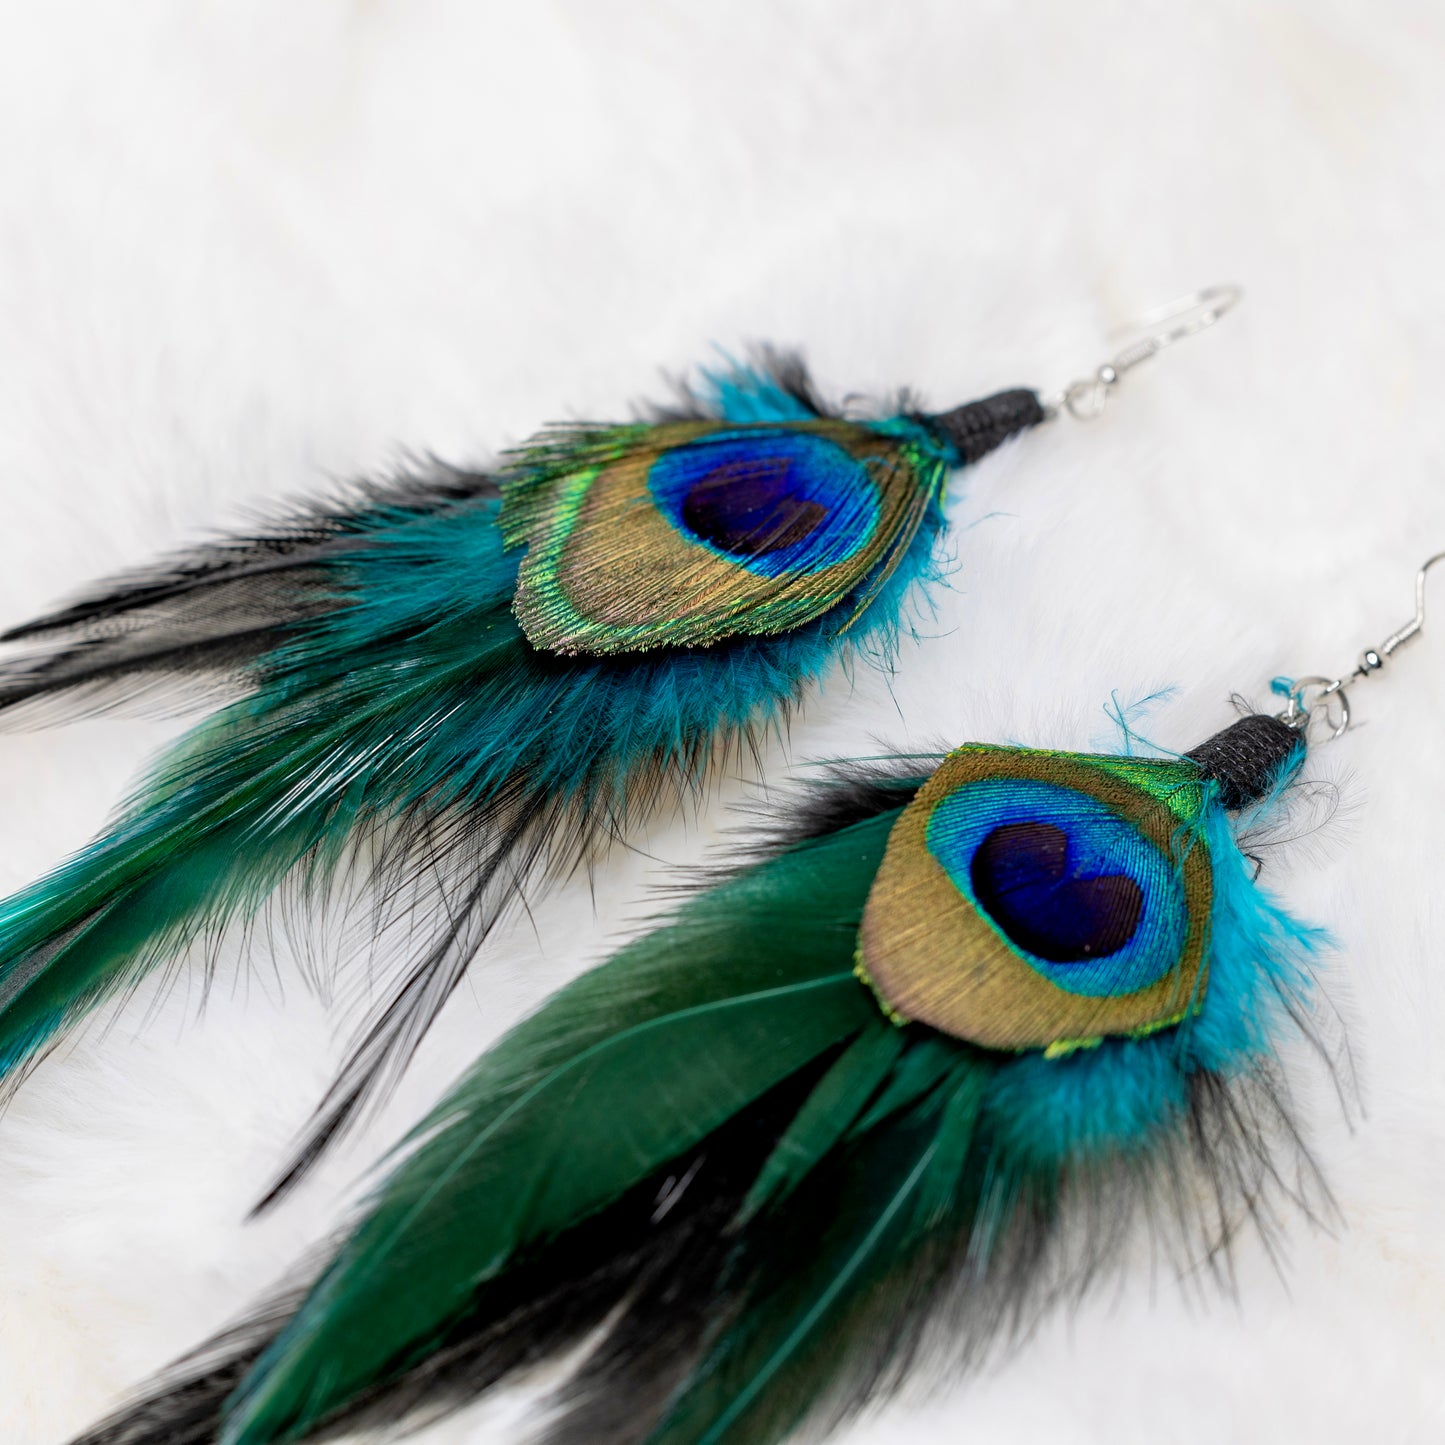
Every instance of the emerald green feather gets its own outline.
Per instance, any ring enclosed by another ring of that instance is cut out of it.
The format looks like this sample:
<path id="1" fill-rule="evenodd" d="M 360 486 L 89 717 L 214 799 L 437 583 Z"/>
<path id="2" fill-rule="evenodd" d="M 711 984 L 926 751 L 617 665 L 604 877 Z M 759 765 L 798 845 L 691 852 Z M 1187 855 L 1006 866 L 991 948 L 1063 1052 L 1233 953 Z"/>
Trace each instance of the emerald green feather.
<path id="1" fill-rule="evenodd" d="M 917 1282 L 909 1270 L 943 1218 L 935 1203 L 945 1199 L 956 1224 L 972 1201 L 958 1188 L 983 1080 L 990 1067 L 956 1063 L 957 1077 L 942 1108 L 936 1099 L 917 1106 L 892 1128 L 868 1135 L 810 1192 L 809 1207 L 761 1259 L 751 1262 L 759 1281 L 738 1319 L 723 1329 L 647 1445 L 740 1445 L 779 1440 L 842 1392 L 833 1411 L 844 1414 L 850 1367 L 864 1356 L 886 1352 L 908 1328 L 917 1305 Z"/>
<path id="2" fill-rule="evenodd" d="M 445 1129 L 397 1174 L 360 1230 L 276 1348 L 279 1363 L 243 1395 L 224 1439 L 231 1445 L 297 1435 L 401 1364 L 467 1305 L 477 1286 L 493 1278 L 524 1248 L 581 1221 L 725 1121 L 728 1117 L 868 1020 L 866 1006 L 848 973 L 709 1002 L 625 1029 L 555 1070 L 481 1131 L 465 1121 L 466 1140 Z M 649 1094 L 653 1107 L 619 1115 L 616 1100 Z M 451 1107 L 464 1108 L 466 1085 Z"/>
<path id="3" fill-rule="evenodd" d="M 774 1149 L 749 1192 L 738 1222 L 745 1223 L 768 1205 L 787 1196 L 821 1159 L 834 1147 L 893 1069 L 904 1046 L 903 1032 L 880 1018 L 854 1041 L 820 1081 Z"/>
<path id="4" fill-rule="evenodd" d="M 811 929 L 802 919 L 797 900 L 812 897 L 829 917 L 857 920 L 888 829 L 875 821 L 810 848 L 788 853 L 697 899 L 672 926 L 647 936 L 572 986 L 500 1043 L 420 1128 L 421 1143 L 380 1191 L 370 1213 L 241 1393 L 224 1437 L 226 1445 L 250 1445 L 296 1438 L 391 1372 L 400 1371 L 466 1307 L 475 1291 L 527 1248 L 584 1220 L 831 1047 L 879 1024 L 875 1007 L 852 975 L 850 928 Z"/>
<path id="5" fill-rule="evenodd" d="M 254 913 L 279 884 L 306 860 L 322 873 L 337 861 L 360 800 L 345 790 L 322 801 L 306 793 L 307 781 L 323 763 L 331 738 L 300 745 L 286 728 L 251 727 L 243 703 L 204 725 L 172 755 L 101 839 L 29 889 L 0 905 L 0 1074 L 16 1065 L 96 1001 L 141 978 L 154 962 L 179 955 L 203 934 Z"/>
<path id="6" fill-rule="evenodd" d="M 925 1032 L 922 1037 L 916 1038 L 860 1120 L 853 1126 L 852 1133 L 865 1133 L 928 1094 L 950 1074 L 956 1065 L 958 1051 L 948 1040 Z"/>

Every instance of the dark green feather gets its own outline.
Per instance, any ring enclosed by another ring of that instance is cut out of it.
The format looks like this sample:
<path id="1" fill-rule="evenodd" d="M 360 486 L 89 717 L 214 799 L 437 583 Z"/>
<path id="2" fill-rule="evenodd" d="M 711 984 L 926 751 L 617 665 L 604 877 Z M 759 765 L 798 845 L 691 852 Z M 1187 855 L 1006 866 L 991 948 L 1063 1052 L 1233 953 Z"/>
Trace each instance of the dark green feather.
<path id="1" fill-rule="evenodd" d="M 468 1305 L 474 1292 L 532 1246 L 581 1222 L 818 1056 L 879 1023 L 875 1006 L 852 974 L 851 938 L 888 829 L 877 820 L 772 861 L 697 899 L 672 926 L 647 936 L 575 983 L 493 1049 L 419 1132 L 424 1141 L 384 1186 L 371 1211 L 242 1391 L 224 1437 L 228 1445 L 295 1438 L 389 1374 L 398 1373 Z M 840 927 L 808 927 L 797 904 L 805 897 Z"/>
<path id="2" fill-rule="evenodd" d="M 860 1379 L 872 1382 L 875 1359 L 893 1361 L 911 1345 L 918 1323 L 917 1279 L 911 1268 L 948 1215 L 955 1228 L 968 1217 L 970 1191 L 958 1189 L 978 1110 L 981 1084 L 989 1066 L 962 1064 L 939 1101 L 923 1102 L 888 1130 L 871 1133 L 818 1177 L 779 1232 L 762 1234 L 756 1257 L 749 1258 L 746 1240 L 736 1270 L 756 1278 L 740 1316 L 723 1329 L 647 1445 L 740 1445 L 779 1440 L 817 1411 L 840 1417 L 856 1402 Z"/>
<path id="3" fill-rule="evenodd" d="M 905 1044 L 902 1032 L 880 1019 L 851 1044 L 817 1085 L 769 1157 L 749 1193 L 739 1223 L 745 1223 L 767 1205 L 786 1196 L 836 1144 L 892 1070 Z"/>

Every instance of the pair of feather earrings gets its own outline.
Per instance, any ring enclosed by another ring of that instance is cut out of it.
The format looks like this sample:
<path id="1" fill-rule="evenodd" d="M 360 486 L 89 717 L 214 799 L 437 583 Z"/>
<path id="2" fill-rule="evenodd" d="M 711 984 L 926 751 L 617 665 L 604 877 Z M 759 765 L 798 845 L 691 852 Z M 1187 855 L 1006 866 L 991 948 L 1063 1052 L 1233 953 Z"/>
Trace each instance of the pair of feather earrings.
<path id="1" fill-rule="evenodd" d="M 559 1399 L 552 1441 L 765 1442 L 841 1415 L 898 1376 L 939 1311 L 960 1348 L 980 1348 L 1058 1275 L 1061 1218 L 1190 1197 L 1178 1182 L 1202 1163 L 1223 1210 L 1252 1199 L 1270 1166 L 1276 1036 L 1302 1008 L 1313 938 L 1258 891 L 1236 834 L 1274 806 L 1300 765 L 1311 715 L 1345 698 L 1344 683 L 1291 687 L 1284 717 L 1251 717 L 1179 758 L 1102 758 L 973 745 L 933 770 L 844 770 L 782 818 L 755 858 L 692 900 L 673 921 L 568 988 L 486 1054 L 416 1134 L 356 1226 L 320 1270 L 193 1357 L 86 1441 L 263 1444 L 427 1420 L 608 1326 Z M 564 868 L 662 792 L 688 790 L 718 742 L 773 720 L 846 644 L 892 652 L 909 587 L 928 577 L 949 473 L 1054 410 L 1023 390 L 932 416 L 906 410 L 870 423 L 827 415 L 794 361 L 712 377 L 706 405 L 631 426 L 556 431 L 514 457 L 499 479 L 463 474 L 367 496 L 99 594 L 15 634 L 49 646 L 6 678 L 1 700 L 15 707 L 66 694 L 97 702 L 167 678 L 225 677 L 249 688 L 185 738 L 101 840 L 0 910 L 0 1042 L 15 1069 L 97 1002 L 225 921 L 250 916 L 286 878 L 322 885 L 367 837 L 383 893 L 432 868 L 450 872 L 445 922 L 365 1037 L 280 1183 L 292 1183 L 415 1044 L 515 883 L 535 863 Z M 1085 415 L 1132 362 L 1219 315 L 1229 298 L 1212 297 L 1060 400 Z"/>

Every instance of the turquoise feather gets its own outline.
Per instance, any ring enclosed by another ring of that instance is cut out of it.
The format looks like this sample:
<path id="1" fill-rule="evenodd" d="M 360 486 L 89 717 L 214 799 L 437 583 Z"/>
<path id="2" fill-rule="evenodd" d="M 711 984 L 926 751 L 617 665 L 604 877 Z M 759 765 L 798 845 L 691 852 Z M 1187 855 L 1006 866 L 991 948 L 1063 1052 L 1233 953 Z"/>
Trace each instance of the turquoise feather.
<path id="1" fill-rule="evenodd" d="M 774 635 L 731 635 L 706 648 L 674 648 L 603 657 L 564 657 L 532 646 L 513 612 L 520 558 L 505 542 L 499 484 L 480 474 L 442 472 L 292 517 L 267 536 L 223 542 L 97 594 L 8 635 L 44 650 L 0 670 L 0 708 L 105 707 L 165 686 L 229 688 L 228 699 L 159 760 L 111 824 L 75 856 L 0 904 L 0 1075 L 13 1076 L 97 1005 L 261 911 L 282 885 L 325 897 L 340 870 L 361 867 L 383 898 L 382 916 L 422 941 L 383 995 L 276 1188 L 296 1179 L 371 1097 L 394 1079 L 522 881 L 566 874 L 656 806 L 698 792 L 710 761 L 779 727 L 808 687 L 822 681 L 847 647 L 886 665 L 907 629 L 912 589 L 936 576 L 935 543 L 943 519 L 936 493 L 924 495 L 899 548 L 825 615 Z M 774 432 L 789 425 L 864 426 L 824 420 L 797 363 L 773 358 L 765 369 L 718 373 L 687 413 Z M 937 471 L 963 460 L 955 444 L 913 418 L 875 423 L 880 446 L 901 437 Z M 416 903 L 410 890 L 431 877 L 441 881 Z M 508 474 L 521 487 L 526 452 Z"/>

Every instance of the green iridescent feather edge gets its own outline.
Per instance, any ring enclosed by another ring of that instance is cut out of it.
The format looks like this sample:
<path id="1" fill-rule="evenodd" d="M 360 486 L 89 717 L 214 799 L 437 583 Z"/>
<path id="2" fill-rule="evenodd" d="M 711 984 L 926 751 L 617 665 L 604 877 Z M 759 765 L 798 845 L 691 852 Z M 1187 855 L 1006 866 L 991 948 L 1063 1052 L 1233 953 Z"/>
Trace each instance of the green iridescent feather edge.
<path id="1" fill-rule="evenodd" d="M 528 877 L 564 875 L 654 806 L 695 793 L 721 751 L 752 748 L 847 649 L 886 666 L 909 623 L 911 587 L 936 575 L 941 509 L 933 498 L 896 567 L 850 632 L 856 597 L 820 619 L 779 637 L 734 637 L 711 648 L 603 658 L 559 658 L 531 647 L 511 611 L 519 557 L 504 545 L 495 476 L 442 469 L 299 512 L 255 536 L 230 538 L 121 581 L 6 636 L 33 651 L 0 670 L 0 708 L 22 721 L 56 711 L 100 711 L 134 701 L 217 699 L 221 705 L 162 756 L 110 824 L 76 855 L 0 904 L 0 1074 L 11 1080 L 89 1010 L 256 915 L 282 888 L 333 901 L 339 876 L 370 884 L 381 901 L 358 925 L 361 951 L 386 981 L 353 980 L 376 999 L 346 1064 L 278 1182 L 284 1189 L 402 1068 L 492 927 Z M 797 359 L 770 356 L 762 366 L 720 373 L 659 423 L 691 416 L 748 424 L 812 420 L 825 413 Z M 1015 407 L 992 434 L 938 441 L 938 459 L 954 463 L 994 444 L 1029 419 Z"/>
<path id="2" fill-rule="evenodd" d="M 74 1445 L 274 1445 L 437 1419 L 529 1366 L 591 1342 L 529 1437 L 558 1445 L 772 1445 L 805 1425 L 813 1438 L 889 1392 L 921 1356 L 967 1366 L 1030 1324 L 1048 1302 L 1079 1294 L 1143 1217 L 1186 1260 L 1226 1272 L 1229 1245 L 1248 1216 L 1268 1230 L 1280 1192 L 1309 1208 L 1326 1200 L 1292 1121 L 1276 1058 L 1284 1033 L 1305 1021 L 1317 933 L 1294 922 L 1260 888 L 1237 835 L 1270 817 L 1278 795 L 1231 819 L 1214 784 L 1190 828 L 1213 862 L 1208 991 L 1200 1008 L 1172 1029 L 1052 1058 L 981 1050 L 924 1027 L 891 1023 L 852 971 L 860 918 L 895 823 L 922 779 L 880 772 L 839 776 L 798 807 L 789 833 L 685 903 L 673 919 L 565 989 L 486 1054 L 411 1138 L 359 1221 L 318 1272 L 173 1368 L 152 1391 Z"/>
<path id="3" fill-rule="evenodd" d="M 1073 774 L 1076 781 L 1093 774 L 1123 784 L 1140 798 L 1154 800 L 1168 817 L 1169 861 L 1177 870 L 1196 850 L 1208 856 L 1201 824 L 1216 801 L 1208 779 L 1192 760 L 1158 757 L 1098 755 L 1030 750 L 1032 756 L 1046 762 L 1052 771 Z M 1185 1012 L 1198 1006 L 1197 994 L 1191 988 L 1178 1001 L 1177 1009 L 1111 1032 L 1137 1038 L 1179 1023 Z M 872 978 L 861 942 L 855 957 L 855 974 L 874 991 L 879 1007 L 898 1025 L 909 1022 Z M 1059 1058 L 1082 1048 L 1097 1047 L 1105 1035 L 1091 1032 L 1078 1037 L 1067 1033 L 1051 1037 L 1044 1049 L 1046 1058 Z M 1008 755 L 1014 751 L 989 745 L 966 745 L 948 756 L 952 759 Z M 1027 952 L 1004 934 L 999 941 L 1019 961 L 1027 960 Z M 970 888 L 965 884 L 970 905 L 979 906 Z M 1015 1045 L 1020 1053 L 1028 1047 Z"/>
<path id="4" fill-rule="evenodd" d="M 591 617 L 563 583 L 569 549 L 584 524 L 584 509 L 602 479 L 622 464 L 631 468 L 680 446 L 726 453 L 730 446 L 749 446 L 768 434 L 768 426 L 694 423 L 558 428 L 520 450 L 503 479 L 502 532 L 509 546 L 526 546 L 515 607 L 529 635 L 568 653 L 612 654 L 681 645 L 710 646 L 744 628 L 753 636 L 773 636 L 796 629 L 847 604 L 841 632 L 865 611 L 906 557 L 917 529 L 943 498 L 948 475 L 961 459 L 923 420 L 901 415 L 865 424 L 792 418 L 778 433 L 830 454 L 850 472 L 858 467 L 867 487 L 905 497 L 893 526 L 885 528 L 872 565 L 860 565 L 858 573 L 820 585 L 820 575 L 840 570 L 819 565 L 785 570 L 782 581 L 759 582 L 747 569 L 724 561 L 720 576 L 697 578 L 694 606 L 683 606 L 676 589 L 664 616 L 634 615 L 637 600 L 624 596 L 621 615 L 610 620 Z M 659 554 L 642 553 L 647 570 L 664 572 L 672 560 L 687 577 L 695 544 L 681 549 L 676 531 L 665 527 Z M 736 596 L 737 579 L 752 581 L 762 595 L 750 598 Z M 846 435 L 864 458 L 849 457 L 830 437 Z M 704 558 L 715 563 L 723 555 L 711 549 Z"/>

